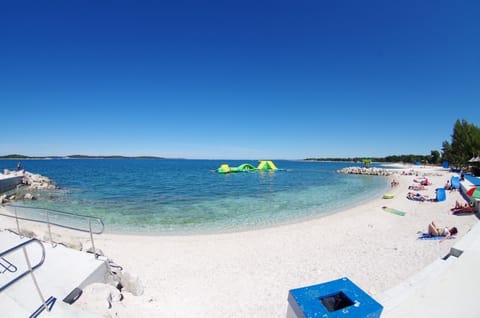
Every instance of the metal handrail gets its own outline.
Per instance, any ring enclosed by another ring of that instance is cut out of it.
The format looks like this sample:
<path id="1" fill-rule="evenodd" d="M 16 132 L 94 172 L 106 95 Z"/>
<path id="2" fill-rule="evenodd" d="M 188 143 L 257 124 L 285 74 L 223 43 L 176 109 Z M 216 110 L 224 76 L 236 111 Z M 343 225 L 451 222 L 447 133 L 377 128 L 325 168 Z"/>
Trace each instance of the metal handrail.
<path id="1" fill-rule="evenodd" d="M 31 207 L 21 206 L 10 204 L 6 205 L 6 207 L 10 207 L 26 209 L 31 210 L 42 210 L 47 212 L 53 212 L 56 214 L 83 218 L 89 221 L 89 229 L 84 229 L 72 226 L 60 224 L 59 223 L 51 222 L 48 218 L 48 213 L 47 216 L 47 220 L 45 221 L 37 219 L 16 216 L 0 213 L 0 215 L 8 217 L 15 218 L 22 220 L 31 221 L 40 223 L 53 225 L 64 228 L 79 231 L 89 233 L 87 232 L 91 232 L 94 234 L 102 234 L 104 230 L 104 224 L 102 219 L 95 217 L 84 215 L 68 212 L 57 210 L 39 207 Z M 97 221 L 101 229 L 97 231 L 93 231 L 91 227 L 91 220 Z"/>
<path id="2" fill-rule="evenodd" d="M 93 234 L 99 234 L 103 233 L 104 229 L 104 224 L 102 219 L 95 217 L 73 213 L 62 211 L 39 207 L 28 207 L 9 204 L 5 207 L 13 207 L 15 215 L 11 215 L 0 213 L 0 215 L 8 217 L 15 218 L 17 223 L 17 229 L 20 234 L 20 230 L 18 220 L 23 220 L 40 223 L 47 224 L 48 228 L 49 236 L 52 246 L 56 245 L 53 241 L 51 231 L 51 225 L 72 230 L 88 233 L 90 234 L 90 239 L 92 243 L 93 253 L 95 257 L 99 257 L 96 251 Z M 88 229 L 83 229 L 78 227 L 72 226 L 65 224 L 61 224 L 54 222 L 50 221 L 49 215 L 53 213 L 53 214 L 85 219 L 88 223 Z M 24 217 L 18 216 L 16 208 L 31 210 L 38 210 L 45 211 L 45 220 L 38 219 L 34 218 Z M 93 230 L 92 225 L 92 220 L 97 222 L 100 226 L 100 229 L 96 231 Z"/>
<path id="3" fill-rule="evenodd" d="M 45 248 L 41 241 L 37 240 L 39 239 L 31 238 L 33 239 L 28 240 L 17 245 L 0 253 L 0 257 L 4 257 L 5 255 L 9 254 L 14 251 L 21 248 L 25 248 L 25 246 L 32 243 L 36 243 L 40 245 L 42 250 L 42 255 L 41 259 L 36 265 L 32 266 L 27 266 L 30 268 L 29 269 L 22 273 L 18 275 L 13 279 L 8 282 L 2 286 L 0 286 L 0 292 L 1 292 L 10 286 L 17 281 L 35 270 L 43 264 L 45 260 Z M 27 263 L 30 263 L 29 262 L 28 258 L 24 250 L 25 255 L 27 259 Z"/>
<path id="4" fill-rule="evenodd" d="M 0 271 L 0 273 L 9 272 L 15 272 L 17 269 L 17 267 L 8 260 L 0 256 L 0 266 L 3 267 L 3 270 Z"/>

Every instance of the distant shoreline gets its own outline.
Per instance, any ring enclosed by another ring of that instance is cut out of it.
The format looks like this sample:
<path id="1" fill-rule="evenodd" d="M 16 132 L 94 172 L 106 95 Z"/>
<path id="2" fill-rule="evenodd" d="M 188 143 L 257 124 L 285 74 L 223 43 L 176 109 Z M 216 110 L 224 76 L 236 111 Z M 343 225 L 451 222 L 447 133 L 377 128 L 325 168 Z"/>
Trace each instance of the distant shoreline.
<path id="1" fill-rule="evenodd" d="M 155 156 L 150 156 L 146 155 L 138 156 L 108 155 L 83 155 L 79 154 L 75 155 L 55 156 L 30 156 L 18 154 L 10 154 L 6 155 L 0 156 L 0 160 L 40 160 L 83 159 L 113 159 L 134 160 L 138 159 L 143 160 L 250 160 L 248 161 L 257 160 L 261 160 L 261 158 L 257 159 L 250 159 L 238 158 L 234 159 L 216 158 L 171 158 Z M 367 160 L 371 163 L 404 164 L 413 164 L 420 161 L 409 162 L 416 156 L 409 155 L 407 156 L 369 157 L 371 159 L 366 159 L 367 157 L 342 157 L 334 158 L 330 157 L 322 158 L 315 158 L 309 157 L 301 159 L 264 158 L 262 159 L 275 160 L 297 161 L 316 162 L 344 162 L 361 163 Z M 441 166 L 438 162 L 437 164 L 430 164 L 427 166 Z"/>
<path id="2" fill-rule="evenodd" d="M 182 160 L 182 158 L 168 158 L 152 156 L 121 156 L 117 155 L 105 156 L 99 156 L 79 155 L 57 156 L 33 156 L 11 155 L 5 156 L 0 156 L 0 159 L 7 160 L 40 160 L 63 159 L 141 159 L 162 160 L 169 159 Z"/>

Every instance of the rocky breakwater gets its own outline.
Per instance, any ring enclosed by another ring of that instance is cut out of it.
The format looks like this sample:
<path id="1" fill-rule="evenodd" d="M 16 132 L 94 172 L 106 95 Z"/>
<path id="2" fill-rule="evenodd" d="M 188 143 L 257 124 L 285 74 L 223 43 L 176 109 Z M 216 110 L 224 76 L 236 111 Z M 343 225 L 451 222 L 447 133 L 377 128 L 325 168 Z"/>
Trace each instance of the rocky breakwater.
<path id="1" fill-rule="evenodd" d="M 34 193 L 35 192 L 47 190 L 54 190 L 58 188 L 51 179 L 48 178 L 39 174 L 35 174 L 27 171 L 12 171 L 4 170 L 3 176 L 21 176 L 22 178 L 21 183 L 17 185 L 16 189 L 11 193 L 7 193 L 0 195 L 0 203 L 8 203 L 8 202 L 22 199 L 29 200 L 34 200 L 36 197 Z"/>
<path id="2" fill-rule="evenodd" d="M 346 167 L 344 168 L 336 171 L 338 172 L 336 173 L 349 174 L 371 175 L 378 176 L 389 176 L 393 174 L 392 172 L 386 169 L 374 167 L 367 168 L 365 167 Z"/>
<path id="3" fill-rule="evenodd" d="M 29 190 L 52 190 L 57 189 L 56 185 L 54 184 L 52 180 L 47 177 L 37 174 L 35 174 L 25 171 L 23 176 L 22 185 L 24 187 Z"/>

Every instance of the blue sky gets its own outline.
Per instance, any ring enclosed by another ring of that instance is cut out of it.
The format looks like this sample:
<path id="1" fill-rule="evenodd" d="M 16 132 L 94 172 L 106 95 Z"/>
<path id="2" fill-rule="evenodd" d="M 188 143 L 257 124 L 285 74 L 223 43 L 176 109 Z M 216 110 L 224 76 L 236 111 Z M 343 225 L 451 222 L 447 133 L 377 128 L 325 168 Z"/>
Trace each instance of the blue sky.
<path id="1" fill-rule="evenodd" d="M 0 1 L 0 108 L 2 112 L 2 134 L 0 138 L 0 155 L 16 153 L 28 155 L 153 155 L 165 157 L 243 159 L 299 159 L 310 157 L 386 156 L 396 154 L 430 154 L 431 149 L 441 151 L 442 141 L 450 141 L 455 121 L 461 118 L 480 127 L 480 1 L 210 1 Z"/>

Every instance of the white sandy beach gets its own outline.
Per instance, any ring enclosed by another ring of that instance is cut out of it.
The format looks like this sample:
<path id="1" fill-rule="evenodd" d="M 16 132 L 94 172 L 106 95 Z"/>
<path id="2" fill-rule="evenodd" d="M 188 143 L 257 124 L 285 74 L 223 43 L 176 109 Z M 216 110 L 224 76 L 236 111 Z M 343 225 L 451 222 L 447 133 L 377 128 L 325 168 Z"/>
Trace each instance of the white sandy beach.
<path id="1" fill-rule="evenodd" d="M 95 237 L 96 246 L 109 258 L 123 267 L 125 272 L 138 276 L 144 288 L 144 294 L 137 297 L 125 291 L 123 301 L 115 303 L 111 309 L 106 309 L 102 312 L 108 317 L 263 317 L 285 317 L 288 305 L 287 298 L 290 289 L 321 283 L 346 276 L 374 298 L 378 295 L 402 282 L 435 260 L 446 255 L 453 244 L 469 231 L 478 220 L 475 215 L 454 216 L 449 213 L 456 200 L 463 200 L 459 192 L 447 192 L 447 199 L 442 202 L 419 202 L 406 199 L 409 185 L 413 185 L 416 176 L 395 174 L 401 185 L 387 191 L 395 195 L 393 199 L 378 198 L 342 212 L 312 220 L 260 230 L 221 234 L 181 236 L 140 236 L 104 234 Z M 456 239 L 443 241 L 417 240 L 417 231 L 426 231 L 427 226 L 432 220 L 442 226 L 457 226 L 459 233 Z M 444 185 L 454 174 L 439 168 L 429 168 L 414 166 L 419 176 L 426 174 L 432 183 L 423 193 L 435 198 L 435 189 Z M 407 212 L 405 216 L 394 215 L 381 209 L 383 205 Z M 4 218 L 1 223 L 14 228 L 13 222 Z M 80 307 L 85 306 L 81 297 L 75 305 Z M 71 235 L 59 230 L 53 229 L 63 235 Z"/>

